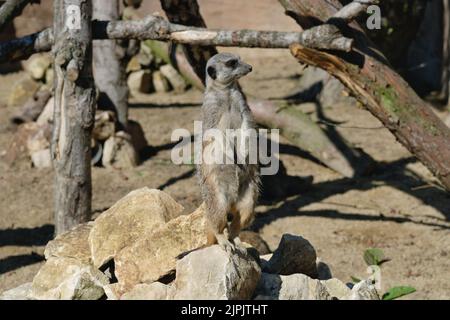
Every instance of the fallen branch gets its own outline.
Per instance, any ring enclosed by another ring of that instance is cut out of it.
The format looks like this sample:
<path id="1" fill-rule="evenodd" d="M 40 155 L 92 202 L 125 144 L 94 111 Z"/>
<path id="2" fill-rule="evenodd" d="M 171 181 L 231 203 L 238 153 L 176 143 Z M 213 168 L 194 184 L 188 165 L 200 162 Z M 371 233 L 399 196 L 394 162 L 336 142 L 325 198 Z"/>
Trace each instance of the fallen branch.
<path id="1" fill-rule="evenodd" d="M 382 61 L 371 55 L 372 49 L 367 47 L 369 42 L 363 33 L 358 30 L 355 36 L 355 52 L 350 56 L 338 56 L 308 48 L 299 44 L 291 45 L 291 52 L 300 62 L 322 68 L 337 78 L 350 89 L 351 93 L 366 106 L 368 110 L 382 122 L 409 151 L 413 154 L 439 179 L 446 189 L 450 191 L 450 129 L 436 116 L 432 110 L 397 73 Z M 327 21 L 328 17 L 333 16 L 340 5 L 337 0 L 289 0 L 291 7 L 304 8 L 296 12 L 291 12 L 303 17 L 307 13 L 310 18 L 315 16 L 316 20 Z M 351 30 L 346 30 L 351 34 Z"/>
<path id="2" fill-rule="evenodd" d="M 336 50 L 348 52 L 352 49 L 352 40 L 342 36 L 338 28 L 332 25 L 322 25 L 303 32 L 287 32 L 244 30 L 231 31 L 227 30 L 212 30 L 175 24 L 171 23 L 159 16 L 149 16 L 144 19 L 137 21 L 92 21 L 93 39 L 134 39 L 143 40 L 150 39 L 154 40 L 171 41 L 177 43 L 205 46 L 247 47 L 270 48 L 287 48 L 294 43 L 300 43 L 309 48 Z M 0 63 L 28 57 L 32 53 L 49 50 L 53 42 L 52 29 L 46 29 L 42 32 L 6 42 L 0 44 Z"/>

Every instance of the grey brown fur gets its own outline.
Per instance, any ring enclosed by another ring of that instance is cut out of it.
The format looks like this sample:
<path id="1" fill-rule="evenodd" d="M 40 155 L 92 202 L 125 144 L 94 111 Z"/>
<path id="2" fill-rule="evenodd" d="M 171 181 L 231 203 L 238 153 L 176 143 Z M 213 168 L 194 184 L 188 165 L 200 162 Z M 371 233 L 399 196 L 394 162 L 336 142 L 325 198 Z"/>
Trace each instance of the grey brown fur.
<path id="1" fill-rule="evenodd" d="M 254 210 L 259 192 L 259 169 L 257 164 L 249 164 L 247 160 L 242 164 L 212 164 L 203 162 L 198 167 L 198 171 L 202 192 L 203 199 L 206 205 L 206 215 L 210 231 L 210 244 L 216 242 L 228 252 L 232 252 L 240 230 L 249 226 L 254 218 Z M 214 56 L 208 61 L 206 70 L 207 76 L 207 82 L 202 109 L 203 133 L 209 129 L 218 129 L 222 134 L 228 129 L 247 129 L 255 128 L 255 124 L 245 98 L 236 80 L 252 71 L 252 67 L 242 61 L 238 56 L 228 53 L 221 53 Z M 210 142 L 203 138 L 202 157 L 211 156 Z M 231 215 L 232 219 L 228 225 L 228 215 Z"/>

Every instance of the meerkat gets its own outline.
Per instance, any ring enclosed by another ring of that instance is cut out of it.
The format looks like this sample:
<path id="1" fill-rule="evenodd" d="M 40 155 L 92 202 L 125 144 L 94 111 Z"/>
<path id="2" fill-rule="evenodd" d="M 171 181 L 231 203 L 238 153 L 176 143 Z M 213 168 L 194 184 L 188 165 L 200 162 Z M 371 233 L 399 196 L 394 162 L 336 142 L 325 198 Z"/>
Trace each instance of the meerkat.
<path id="1" fill-rule="evenodd" d="M 235 245 L 240 243 L 238 236 L 241 229 L 248 227 L 253 222 L 255 205 L 259 194 L 259 187 L 260 181 L 258 165 L 249 163 L 217 164 L 208 164 L 203 162 L 196 169 L 199 177 L 202 191 L 202 196 L 206 206 L 206 218 L 209 228 L 209 244 L 217 243 L 225 250 L 230 253 L 235 249 Z M 229 53 L 219 53 L 208 60 L 206 68 L 206 88 L 202 108 L 203 134 L 206 130 L 213 129 L 219 130 L 224 134 L 229 129 L 252 129 L 256 128 L 251 112 L 237 80 L 252 71 L 252 66 L 242 61 L 239 56 Z M 212 149 L 208 148 L 210 141 L 202 140 L 202 156 L 211 156 Z"/>

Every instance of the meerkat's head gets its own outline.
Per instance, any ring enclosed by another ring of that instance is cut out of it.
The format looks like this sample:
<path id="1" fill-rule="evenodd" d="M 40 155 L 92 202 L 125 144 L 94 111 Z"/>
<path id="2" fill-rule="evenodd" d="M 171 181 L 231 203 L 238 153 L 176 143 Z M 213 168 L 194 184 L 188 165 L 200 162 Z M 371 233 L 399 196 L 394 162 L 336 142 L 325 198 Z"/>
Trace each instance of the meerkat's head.
<path id="1" fill-rule="evenodd" d="M 210 58 L 207 63 L 206 70 L 208 82 L 212 81 L 221 85 L 228 85 L 232 83 L 252 71 L 252 66 L 242 61 L 239 56 L 231 53 L 219 53 Z"/>

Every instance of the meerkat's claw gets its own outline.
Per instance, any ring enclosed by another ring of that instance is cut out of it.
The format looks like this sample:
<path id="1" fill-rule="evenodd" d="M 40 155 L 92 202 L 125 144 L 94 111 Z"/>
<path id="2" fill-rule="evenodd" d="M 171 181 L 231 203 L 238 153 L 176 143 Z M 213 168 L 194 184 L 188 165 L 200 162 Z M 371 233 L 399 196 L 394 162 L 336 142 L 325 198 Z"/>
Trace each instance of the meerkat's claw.
<path id="1" fill-rule="evenodd" d="M 225 250 L 228 254 L 232 254 L 233 253 L 235 249 L 235 246 L 225 235 L 221 234 L 223 235 L 218 235 L 216 236 L 217 240 L 218 243 L 221 248 Z"/>

